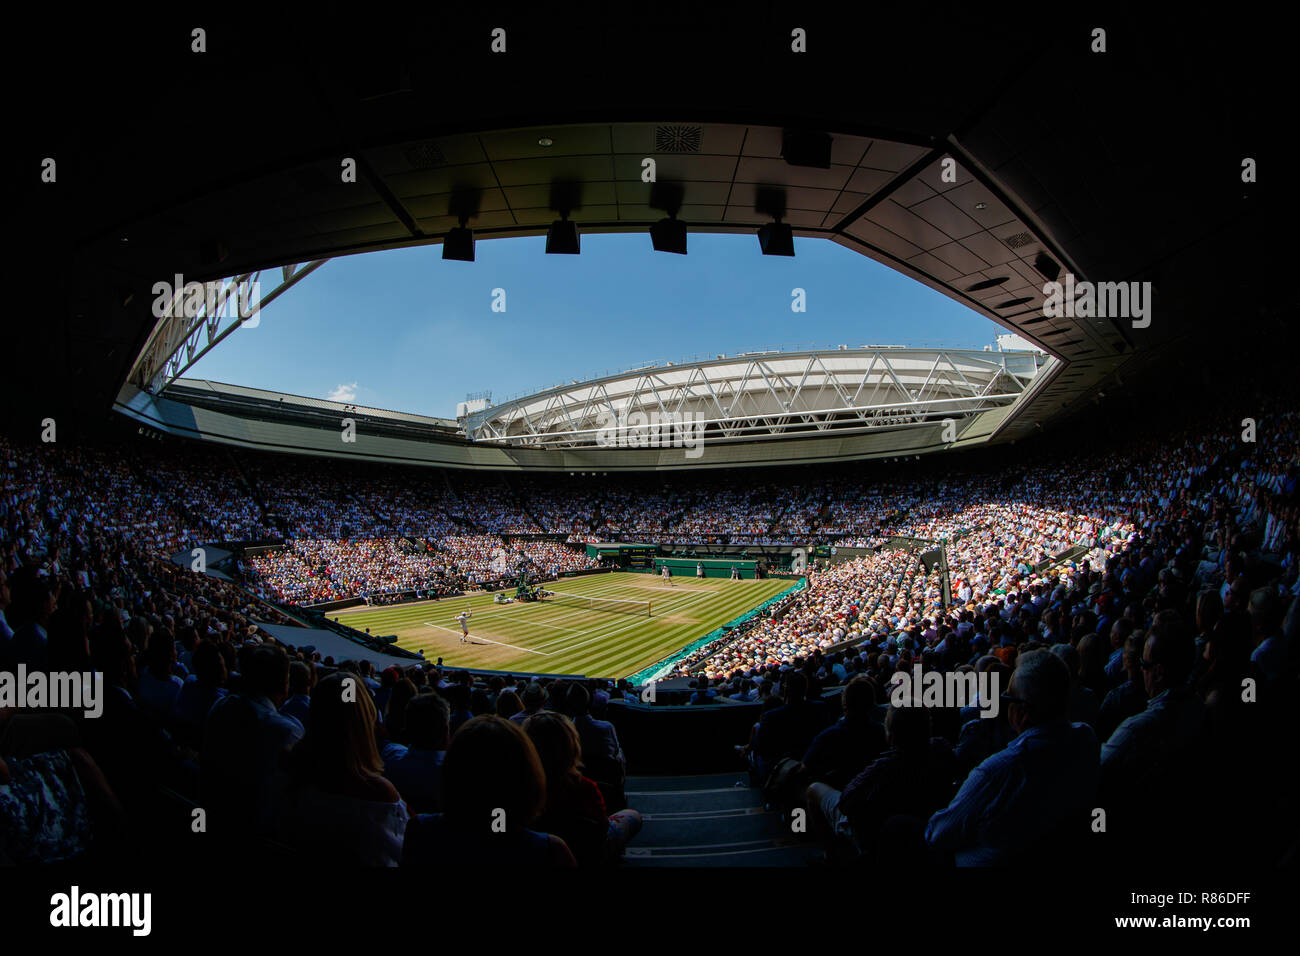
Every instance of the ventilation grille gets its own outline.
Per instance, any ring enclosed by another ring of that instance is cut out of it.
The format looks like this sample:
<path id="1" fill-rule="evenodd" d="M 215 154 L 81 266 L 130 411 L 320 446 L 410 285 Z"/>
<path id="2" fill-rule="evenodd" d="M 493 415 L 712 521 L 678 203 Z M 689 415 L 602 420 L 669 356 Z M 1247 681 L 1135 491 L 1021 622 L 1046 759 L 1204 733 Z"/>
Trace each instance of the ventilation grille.
<path id="1" fill-rule="evenodd" d="M 445 165 L 445 157 L 438 145 L 431 141 L 408 144 L 404 149 L 404 156 L 412 169 L 430 169 Z"/>
<path id="2" fill-rule="evenodd" d="M 1028 245 L 1034 241 L 1032 235 L 1028 232 L 1020 232 L 1008 237 L 1003 240 L 1008 246 L 1014 249 L 1018 249 Z"/>
<path id="3" fill-rule="evenodd" d="M 656 127 L 656 151 L 674 153 L 698 153 L 701 147 L 702 137 L 702 127 L 671 125 Z"/>

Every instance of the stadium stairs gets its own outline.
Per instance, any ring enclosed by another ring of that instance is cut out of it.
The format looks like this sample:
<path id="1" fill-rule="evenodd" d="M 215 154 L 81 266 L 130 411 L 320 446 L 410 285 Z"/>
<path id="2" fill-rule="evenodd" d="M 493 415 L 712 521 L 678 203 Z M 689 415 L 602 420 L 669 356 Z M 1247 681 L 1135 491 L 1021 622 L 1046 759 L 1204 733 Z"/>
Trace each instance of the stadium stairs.
<path id="1" fill-rule="evenodd" d="M 183 519 L 188 528 L 201 529 L 198 533 L 205 542 L 211 529 L 206 519 L 192 509 L 181 499 L 175 496 L 170 489 L 136 459 L 128 459 L 127 467 L 140 486 L 154 492 L 164 499 Z"/>
<path id="2" fill-rule="evenodd" d="M 440 470 L 441 476 L 449 497 L 449 501 L 455 506 L 455 510 L 460 510 L 461 501 L 446 471 Z"/>
<path id="3" fill-rule="evenodd" d="M 270 511 L 263 496 L 252 475 L 244 466 L 240 458 L 231 452 L 227 451 L 227 458 L 233 465 L 237 473 L 242 479 L 244 489 L 258 507 L 263 525 L 269 527 L 274 523 L 271 518 Z"/>
<path id="4" fill-rule="evenodd" d="M 391 525 L 389 516 L 381 514 L 374 506 L 354 493 L 345 493 L 345 500 L 355 505 L 369 514 L 372 519 L 377 523 L 376 528 L 386 530 L 388 534 L 396 534 L 398 530 Z"/>
<path id="5" fill-rule="evenodd" d="M 769 538 L 773 537 L 775 531 L 778 527 L 783 518 L 791 509 L 794 501 L 787 501 L 784 506 L 776 510 L 766 529 L 766 536 Z M 762 503 L 756 501 L 754 505 L 761 507 Z"/>
<path id="6" fill-rule="evenodd" d="M 794 834 L 777 812 L 765 810 L 761 792 L 752 788 L 745 770 L 730 773 L 681 776 L 630 776 L 626 782 L 627 804 L 643 815 L 643 830 L 625 849 L 623 867 L 793 866 L 808 865 L 819 855 L 816 845 Z"/>
<path id="7" fill-rule="evenodd" d="M 546 527 L 538 518 L 525 494 L 511 481 L 509 477 L 505 476 L 503 481 L 512 499 L 516 505 L 542 533 L 546 531 Z"/>

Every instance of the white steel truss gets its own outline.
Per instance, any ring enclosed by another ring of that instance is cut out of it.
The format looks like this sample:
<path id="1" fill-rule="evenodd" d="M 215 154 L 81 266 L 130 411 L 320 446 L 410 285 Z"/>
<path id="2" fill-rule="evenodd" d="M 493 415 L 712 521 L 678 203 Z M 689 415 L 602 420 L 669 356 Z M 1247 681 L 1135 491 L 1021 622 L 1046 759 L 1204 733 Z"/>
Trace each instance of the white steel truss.
<path id="1" fill-rule="evenodd" d="M 686 421 L 702 426 L 705 443 L 913 427 L 946 419 L 963 420 L 978 412 L 1013 403 L 1042 369 L 1055 360 L 1037 351 L 985 351 L 950 349 L 865 347 L 858 349 L 769 353 L 681 365 L 658 366 L 546 390 L 479 411 L 465 418 L 466 436 L 474 440 L 544 448 L 577 448 L 601 445 L 601 431 L 616 426 L 643 427 L 646 423 Z"/>
<path id="2" fill-rule="evenodd" d="M 166 282 L 170 294 L 159 304 L 162 313 L 133 366 L 127 381 L 154 395 L 177 379 L 230 334 L 253 319 L 260 321 L 260 310 L 329 260 L 320 259 L 305 263 L 280 266 L 280 281 L 268 294 L 260 294 L 261 270 L 204 284 L 204 294 L 189 297 L 186 285 L 178 288 Z"/>

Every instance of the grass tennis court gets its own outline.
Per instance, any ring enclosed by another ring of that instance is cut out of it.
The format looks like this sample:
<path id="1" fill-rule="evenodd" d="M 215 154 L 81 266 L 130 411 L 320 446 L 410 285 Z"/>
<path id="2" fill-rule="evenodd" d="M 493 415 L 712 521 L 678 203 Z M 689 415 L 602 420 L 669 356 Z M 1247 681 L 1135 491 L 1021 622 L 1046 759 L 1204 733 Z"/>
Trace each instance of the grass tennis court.
<path id="1" fill-rule="evenodd" d="M 650 602 L 650 615 L 549 602 L 495 605 L 492 594 L 375 608 L 362 607 L 329 613 L 347 626 L 380 635 L 396 634 L 400 648 L 423 652 L 429 661 L 442 657 L 446 666 L 574 674 L 611 678 L 629 676 L 667 656 L 793 585 L 793 581 L 781 579 L 745 580 L 674 578 L 674 587 L 666 587 L 656 574 L 615 572 L 555 581 L 545 589 L 606 601 Z M 460 626 L 455 618 L 468 607 L 470 611 L 470 644 L 460 644 Z"/>

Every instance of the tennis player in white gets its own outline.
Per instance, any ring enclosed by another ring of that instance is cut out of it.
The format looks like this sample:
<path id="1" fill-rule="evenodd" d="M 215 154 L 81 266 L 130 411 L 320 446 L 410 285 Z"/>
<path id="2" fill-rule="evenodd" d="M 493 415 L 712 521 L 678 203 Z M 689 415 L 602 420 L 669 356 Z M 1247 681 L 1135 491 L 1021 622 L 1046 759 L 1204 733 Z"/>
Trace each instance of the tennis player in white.
<path id="1" fill-rule="evenodd" d="M 471 614 L 468 608 L 457 616 L 456 620 L 460 624 L 462 631 L 461 643 L 467 642 L 468 636 L 468 620 Z"/>

